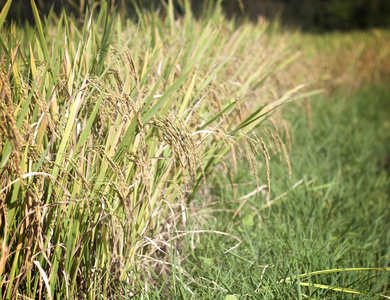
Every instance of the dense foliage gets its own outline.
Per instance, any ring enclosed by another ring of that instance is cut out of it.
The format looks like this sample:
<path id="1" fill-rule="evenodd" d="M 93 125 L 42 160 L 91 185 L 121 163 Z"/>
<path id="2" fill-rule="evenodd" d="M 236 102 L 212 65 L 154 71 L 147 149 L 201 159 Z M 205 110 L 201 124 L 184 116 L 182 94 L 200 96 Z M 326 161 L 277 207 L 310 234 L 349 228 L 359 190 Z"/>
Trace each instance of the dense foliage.
<path id="1" fill-rule="evenodd" d="M 352 0 L 265 0 L 261 1 L 255 0 L 223 0 L 222 3 L 226 13 L 231 16 L 236 15 L 243 15 L 252 19 L 256 20 L 258 16 L 262 15 L 268 18 L 272 18 L 280 16 L 283 22 L 306 30 L 319 32 L 337 30 L 365 29 L 375 27 L 390 27 L 390 1 L 386 0 L 362 0 L 358 1 Z M 50 0 L 52 1 L 36 1 L 39 9 L 42 14 L 47 14 L 54 4 L 54 10 L 58 15 L 63 7 L 77 15 L 83 12 L 88 3 L 92 5 L 99 2 L 94 0 L 84 1 L 79 0 L 75 1 L 64 0 L 66 1 Z M 13 18 L 22 21 L 26 20 L 33 21 L 33 17 L 30 10 L 25 10 L 25 0 L 15 0 L 12 8 L 9 14 L 9 19 Z M 125 12 L 129 15 L 133 15 L 135 12 L 132 0 L 111 1 L 112 8 L 119 5 L 121 13 Z M 199 0 L 197 1 L 192 1 L 192 8 L 195 13 L 200 15 L 204 7 L 216 0 Z M 157 7 L 161 4 L 162 0 L 136 0 L 136 2 L 141 3 L 146 7 Z M 183 0 L 174 0 L 174 4 L 178 12 L 183 12 Z M 0 6 L 3 6 L 6 0 L 0 0 Z"/>
<path id="2" fill-rule="evenodd" d="M 318 294 L 317 288 L 323 288 L 325 294 L 351 287 L 336 267 L 349 272 L 362 271 L 377 272 L 379 281 L 353 274 L 353 288 L 366 292 L 387 292 L 388 225 L 387 176 L 383 171 L 375 173 L 388 150 L 380 145 L 388 145 L 388 107 L 371 98 L 386 99 L 385 92 L 365 94 L 355 102 L 325 102 L 323 107 L 311 111 L 309 99 L 318 87 L 330 93 L 347 86 L 354 90 L 364 83 L 384 81 L 390 74 L 390 31 L 378 29 L 350 34 L 335 33 L 323 36 L 288 32 L 262 18 L 255 22 L 241 22 L 226 18 L 219 1 L 200 2 L 201 18 L 195 18 L 189 0 L 164 2 L 155 9 L 145 10 L 133 1 L 135 17 L 128 19 L 124 15 L 126 3 L 115 13 L 115 1 L 65 2 L 72 13 L 55 9 L 45 15 L 45 2 L 32 0 L 22 8 L 33 13 L 32 22 L 4 22 L 9 8 L 22 7 L 20 2 L 8 0 L 0 13 L 0 278 L 2 298 L 56 299 L 141 298 L 151 294 L 175 299 L 192 292 L 215 299 L 227 294 L 263 296 L 271 299 Z M 291 126 L 279 115 L 287 101 L 298 99 L 308 118 L 298 109 L 300 120 Z M 205 266 L 210 276 L 210 264 L 215 265 L 213 255 L 223 260 L 214 277 L 206 278 L 198 268 Z M 298 123 L 308 121 L 314 135 L 297 130 L 295 139 L 290 134 Z M 294 143 L 308 145 L 311 138 L 314 150 L 292 152 Z M 320 287 L 305 280 L 310 276 L 325 275 Z M 237 2 L 242 13 L 251 7 L 249 2 Z M 221 227 L 211 226 L 216 219 L 228 223 Z M 241 260 L 227 267 L 232 260 L 222 252 Z M 201 240 L 200 236 L 211 236 L 211 244 Z M 249 230 L 263 223 L 262 231 Z M 365 249 L 367 256 L 361 256 L 356 250 Z M 218 191 L 220 185 L 227 185 L 229 190 Z M 316 158 L 325 163 L 318 170 Z M 233 274 L 237 266 L 240 274 Z"/>
<path id="3" fill-rule="evenodd" d="M 225 161 L 230 152 L 235 162 L 247 158 L 257 176 L 256 156 L 268 160 L 266 148 L 262 138 L 251 134 L 251 130 L 267 119 L 270 113 L 287 101 L 306 95 L 297 93 L 302 85 L 288 91 L 285 85 L 275 90 L 272 83 L 275 75 L 296 58 L 289 48 L 289 35 L 267 35 L 268 24 L 238 26 L 224 17 L 219 6 L 211 7 L 200 21 L 194 18 L 187 3 L 187 15 L 175 19 L 171 0 L 163 15 L 137 7 L 138 22 L 112 15 L 108 1 L 103 1 L 99 11 L 89 11 L 81 21 L 62 13 L 57 19 L 49 17 L 41 21 L 34 1 L 30 1 L 36 26 L 20 25 L 5 26 L 3 20 L 12 1 L 8 1 L 0 16 L 0 231 L 0 277 L 2 298 L 15 299 L 18 294 L 34 299 L 43 294 L 48 300 L 55 295 L 59 299 L 97 299 L 101 296 L 130 295 L 146 291 L 150 280 L 146 266 L 160 262 L 154 270 L 165 265 L 175 251 L 174 244 L 187 220 L 186 204 L 203 190 L 215 172 L 229 174 Z"/>
<path id="4" fill-rule="evenodd" d="M 250 15 L 252 18 L 256 18 L 260 14 L 270 18 L 280 15 L 283 22 L 289 25 L 293 25 L 309 31 L 323 31 L 340 30 L 365 29 L 375 27 L 390 27 L 390 1 L 386 0 L 379 0 L 375 1 L 369 0 L 363 0 L 359 1 L 353 0 L 270 0 L 259 1 L 253 0 L 231 0 L 226 2 L 227 11 L 234 12 L 239 11 L 241 2 L 245 9 L 245 13 Z"/>

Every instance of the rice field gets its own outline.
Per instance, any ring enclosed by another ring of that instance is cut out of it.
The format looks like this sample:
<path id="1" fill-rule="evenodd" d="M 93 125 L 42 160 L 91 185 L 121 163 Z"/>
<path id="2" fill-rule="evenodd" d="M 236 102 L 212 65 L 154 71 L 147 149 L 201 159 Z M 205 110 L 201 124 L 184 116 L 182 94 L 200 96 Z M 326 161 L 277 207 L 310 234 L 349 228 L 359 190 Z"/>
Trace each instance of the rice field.
<path id="1" fill-rule="evenodd" d="M 99 8 L 87 8 L 81 20 L 64 13 L 40 16 L 34 0 L 28 4 L 34 15 L 35 24 L 5 23 L 8 8 L 13 4 L 8 0 L 0 13 L 0 230 L 0 278 L 2 299 L 70 299 L 191 298 L 195 297 L 186 280 L 208 291 L 209 287 L 196 282 L 194 275 L 180 266 L 203 244 L 199 236 L 227 237 L 234 242 L 223 253 L 235 253 L 245 245 L 245 239 L 229 232 L 247 199 L 261 196 L 261 210 L 270 215 L 273 205 L 274 186 L 282 193 L 287 193 L 296 182 L 280 190 L 280 179 L 273 177 L 271 157 L 280 157 L 279 166 L 287 178 L 293 178 L 296 166 L 290 156 L 294 148 L 293 124 L 283 118 L 294 106 L 302 116 L 312 121 L 311 96 L 334 91 L 339 84 L 357 90 L 357 86 L 342 80 L 344 74 L 336 63 L 330 67 L 323 63 L 324 57 L 339 58 L 343 49 L 348 49 L 350 61 L 374 62 L 363 74 L 360 68 L 348 72 L 363 82 L 379 81 L 387 76 L 390 63 L 388 32 L 379 30 L 373 37 L 364 35 L 352 37 L 348 47 L 332 36 L 329 48 L 320 46 L 323 39 L 285 30 L 276 23 L 261 19 L 256 23 L 226 19 L 219 0 L 206 2 L 201 19 L 192 14 L 189 0 L 182 3 L 183 15 L 177 14 L 171 0 L 159 10 L 146 10 L 133 0 L 137 16 L 131 19 L 112 11 L 109 1 L 101 1 Z M 214 185 L 223 180 L 233 203 L 240 203 L 224 228 L 207 227 L 203 210 L 213 207 L 214 201 L 224 203 Z M 248 194 L 242 195 L 241 182 L 237 176 L 242 172 L 251 177 Z M 300 276 L 279 278 L 279 283 L 296 280 Z M 197 293 L 206 299 L 216 295 Z M 364 265 L 359 268 L 377 268 L 381 266 Z M 355 43 L 364 45 L 355 52 Z M 192 238 L 192 250 L 186 247 Z M 197 259 L 208 256 L 199 252 Z M 252 224 L 251 216 L 244 222 Z M 225 292 L 217 297 L 230 296 Z"/>

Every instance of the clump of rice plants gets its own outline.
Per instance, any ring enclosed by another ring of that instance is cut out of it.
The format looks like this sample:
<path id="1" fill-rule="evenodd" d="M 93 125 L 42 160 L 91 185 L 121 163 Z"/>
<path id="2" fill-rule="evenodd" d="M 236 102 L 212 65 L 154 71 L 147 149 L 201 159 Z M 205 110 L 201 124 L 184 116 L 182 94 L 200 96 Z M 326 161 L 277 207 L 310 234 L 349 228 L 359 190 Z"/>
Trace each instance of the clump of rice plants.
<path id="1" fill-rule="evenodd" d="M 179 223 L 186 220 L 185 204 L 230 152 L 251 156 L 261 154 L 262 140 L 250 134 L 251 130 L 263 122 L 273 110 L 295 96 L 301 85 L 288 91 L 268 85 L 274 73 L 296 58 L 290 54 L 288 36 L 274 37 L 266 34 L 267 24 L 260 25 L 247 24 L 237 28 L 234 22 L 225 20 L 218 3 L 210 6 L 204 19 L 198 20 L 191 15 L 188 1 L 184 2 L 186 12 L 182 18 L 175 17 L 172 1 L 166 5 L 164 17 L 153 11 L 145 11 L 135 3 L 139 19 L 137 23 L 110 15 L 107 1 L 102 1 L 99 13 L 87 10 L 82 25 L 62 13 L 56 22 L 50 15 L 42 21 L 33 0 L 31 4 L 35 20 L 34 26 L 12 24 L 4 25 L 5 14 L 12 3 L 8 0 L 0 15 L 0 90 L 0 182 L 1 237 L 0 274 L 2 298 L 13 299 L 22 295 L 28 298 L 73 299 L 138 295 L 146 288 L 147 274 L 139 260 L 141 256 L 164 255 Z"/>
<path id="2" fill-rule="evenodd" d="M 389 87 L 383 84 L 378 86 L 366 86 L 354 95 L 346 97 L 343 92 L 332 98 L 321 96 L 312 98 L 312 127 L 309 131 L 307 118 L 303 115 L 300 107 L 291 105 L 283 113 L 283 118 L 293 124 L 291 132 L 294 143 L 290 154 L 292 179 L 268 142 L 272 187 L 270 201 L 266 203 L 266 194 L 256 195 L 249 183 L 254 181 L 245 164 L 240 164 L 233 180 L 236 185 L 236 199 L 228 187 L 229 180 L 223 175 L 213 181 L 214 188 L 207 207 L 202 203 L 196 203 L 202 208 L 203 232 L 224 231 L 243 241 L 240 246 L 226 253 L 237 241 L 218 234 L 205 233 L 182 240 L 183 253 L 189 253 L 179 265 L 188 272 L 184 278 L 187 284 L 186 288 L 179 286 L 174 290 L 167 286 L 164 290 L 173 300 L 178 297 L 200 299 L 226 299 L 231 295 L 240 299 L 388 299 L 390 295 L 389 279 L 390 233 L 387 229 L 390 221 L 388 194 L 390 179 L 387 160 L 390 147 L 390 135 L 388 117 L 390 112 Z M 152 289 L 149 294 L 150 298 L 157 298 L 163 293 Z M 265 183 L 265 175 L 262 171 L 259 175 Z"/>

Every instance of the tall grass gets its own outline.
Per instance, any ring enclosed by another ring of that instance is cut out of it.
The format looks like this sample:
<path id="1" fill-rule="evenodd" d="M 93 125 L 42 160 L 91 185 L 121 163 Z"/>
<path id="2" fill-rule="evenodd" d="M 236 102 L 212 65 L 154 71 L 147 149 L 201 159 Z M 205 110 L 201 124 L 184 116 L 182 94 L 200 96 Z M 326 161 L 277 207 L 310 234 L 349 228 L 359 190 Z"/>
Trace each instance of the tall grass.
<path id="1" fill-rule="evenodd" d="M 250 136 L 251 130 L 263 122 L 273 110 L 295 96 L 300 86 L 289 91 L 268 85 L 275 71 L 279 71 L 296 57 L 289 48 L 288 36 L 279 35 L 276 39 L 267 30 L 267 24 L 236 27 L 234 21 L 225 20 L 218 3 L 209 5 L 201 21 L 191 15 L 189 1 L 184 2 L 186 12 L 182 18 L 176 17 L 171 0 L 165 7 L 162 15 L 155 11 L 145 11 L 134 2 L 139 21 L 124 20 L 110 14 L 108 1 L 102 1 L 99 13 L 87 10 L 83 22 L 69 19 L 65 12 L 55 22 L 50 14 L 42 21 L 33 0 L 31 4 L 35 20 L 35 25 L 2 24 L 12 1 L 8 0 L 0 15 L 1 72 L 0 123 L 1 236 L 0 275 L 2 298 L 9 299 L 20 297 L 53 299 L 113 297 L 117 295 L 135 295 L 145 289 L 145 273 L 138 256 L 164 252 L 173 229 L 186 220 L 185 204 L 223 161 L 229 153 L 241 154 L 251 160 L 257 155 L 261 155 L 262 141 L 255 136 Z"/>
<path id="2" fill-rule="evenodd" d="M 348 34 L 337 32 L 320 35 L 301 34 L 297 43 L 305 54 L 301 56 L 300 64 L 296 64 L 300 72 L 305 73 L 312 79 L 315 79 L 320 87 L 325 87 L 328 94 L 332 94 L 341 87 L 345 92 L 352 92 L 357 91 L 363 84 L 375 84 L 388 81 L 390 72 L 390 34 L 389 30 L 373 29 L 366 31 L 355 31 Z"/>
<path id="3" fill-rule="evenodd" d="M 389 115 L 390 111 L 389 86 L 384 84 L 377 86 L 366 86 L 352 96 L 346 97 L 343 91 L 333 98 L 318 96 L 312 98 L 312 129 L 308 129 L 308 122 L 300 107 L 291 105 L 284 111 L 283 118 L 292 124 L 291 134 L 294 141 L 290 155 L 292 174 L 292 179 L 269 144 L 272 188 L 270 210 L 265 194 L 255 195 L 249 183 L 254 181 L 254 176 L 248 173 L 246 164 L 240 166 L 234 180 L 238 200 L 234 198 L 228 186 L 229 180 L 222 175 L 214 180 L 214 189 L 207 206 L 202 203 L 195 203 L 202 209 L 203 231 L 223 231 L 243 240 L 240 246 L 225 254 L 226 250 L 235 245 L 236 241 L 221 235 L 204 234 L 200 237 L 190 236 L 182 242 L 186 256 L 182 255 L 181 268 L 187 271 L 184 277 L 188 288 L 174 290 L 167 286 L 163 290 L 150 290 L 150 298 L 156 298 L 167 293 L 171 299 L 180 298 L 212 299 L 243 299 L 388 299 L 390 295 L 389 277 L 390 233 L 387 229 L 389 225 L 389 185 L 390 181 L 388 160 L 390 147 Z M 265 182 L 265 174 L 260 174 L 261 178 Z"/>

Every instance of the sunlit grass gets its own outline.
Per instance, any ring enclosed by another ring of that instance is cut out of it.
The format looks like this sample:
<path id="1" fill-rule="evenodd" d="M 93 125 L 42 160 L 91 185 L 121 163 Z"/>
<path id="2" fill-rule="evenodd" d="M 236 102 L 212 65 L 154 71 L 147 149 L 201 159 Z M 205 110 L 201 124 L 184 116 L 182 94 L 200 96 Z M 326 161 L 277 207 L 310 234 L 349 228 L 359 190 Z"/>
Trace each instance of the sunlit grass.
<path id="1" fill-rule="evenodd" d="M 388 81 L 390 72 L 390 31 L 385 29 L 373 29 L 365 31 L 343 32 L 336 32 L 320 35 L 300 34 L 298 43 L 305 54 L 301 67 L 301 71 L 308 69 L 306 73 L 308 77 L 316 80 L 318 85 L 326 88 L 329 95 L 340 89 L 342 89 L 346 92 L 352 92 L 357 90 L 364 84 L 376 84 L 379 82 Z"/>
<path id="2" fill-rule="evenodd" d="M 134 3 L 138 12 L 138 23 L 111 15 L 106 1 L 102 2 L 99 13 L 87 10 L 81 25 L 63 13 L 56 22 L 50 15 L 42 21 L 33 0 L 31 4 L 35 25 L 3 24 L 5 14 L 12 1 L 8 1 L 0 16 L 1 74 L 1 136 L 0 140 L 1 220 L 1 243 L 0 276 L 3 297 L 10 300 L 20 295 L 30 298 L 95 298 L 134 295 L 147 290 L 149 274 L 139 257 L 151 257 L 163 264 L 173 256 L 167 254 L 171 240 L 177 239 L 179 224 L 185 224 L 187 219 L 186 202 L 194 196 L 215 171 L 226 174 L 224 158 L 230 153 L 237 165 L 236 152 L 251 162 L 251 169 L 257 179 L 256 156 L 268 158 L 263 140 L 250 132 L 260 125 L 272 111 L 287 101 L 306 96 L 298 93 L 303 85 L 274 88 L 270 81 L 297 57 L 291 50 L 288 35 L 273 36 L 266 33 L 268 24 L 259 25 L 249 24 L 237 27 L 233 21 L 225 20 L 218 4 L 210 5 L 203 20 L 193 18 L 186 1 L 186 14 L 181 18 L 175 17 L 172 1 L 165 7 L 163 16 L 154 11 L 144 11 Z"/>
<path id="3" fill-rule="evenodd" d="M 330 163 L 315 170 L 314 153 L 308 150 L 289 159 L 294 137 L 289 134 L 291 125 L 272 113 L 288 101 L 305 98 L 309 120 L 319 118 L 320 112 L 311 118 L 308 96 L 317 92 L 303 93 L 317 86 L 333 93 L 339 85 L 356 88 L 362 83 L 382 80 L 388 75 L 390 56 L 387 30 L 352 35 L 334 34 L 325 37 L 309 36 L 283 31 L 275 22 L 240 23 L 224 18 L 219 1 L 206 1 L 203 18 L 197 19 L 191 14 L 189 1 L 182 1 L 184 16 L 176 14 L 172 1 L 164 2 L 160 11 L 146 11 L 133 0 L 138 21 L 121 18 L 111 10 L 107 1 L 102 1 L 99 13 L 86 9 L 84 20 L 74 20 L 65 13 L 41 19 L 33 0 L 25 8 L 33 10 L 35 23 L 22 25 L 4 23 L 11 1 L 7 1 L 0 15 L 0 228 L 1 232 L 0 277 L 2 298 L 13 299 L 19 295 L 31 298 L 87 299 L 147 295 L 176 297 L 196 294 L 213 297 L 234 294 L 247 297 L 306 297 L 309 293 L 347 288 L 349 283 L 338 281 L 337 287 L 330 281 L 300 282 L 306 273 L 330 271 L 343 254 L 348 241 L 318 237 L 335 249 L 333 254 L 308 266 L 302 264 L 302 258 L 325 252 L 321 245 L 311 243 L 312 249 L 300 249 L 302 232 L 288 227 L 312 225 L 317 220 L 328 227 L 327 202 L 339 183 L 334 173 L 328 173 L 330 168 L 341 171 Z M 226 259 L 229 271 L 213 270 L 213 278 L 200 273 L 193 261 L 210 268 L 221 258 L 234 257 L 237 261 Z M 199 227 L 207 219 L 201 212 L 211 210 L 221 220 L 229 219 L 223 227 Z M 357 264 L 349 256 L 342 268 L 376 268 L 379 260 L 361 259 Z M 330 144 L 326 126 L 334 122 L 324 117 L 324 131 L 319 130 L 316 146 Z M 258 237 L 254 229 L 268 212 L 274 223 Z M 288 194 L 317 200 L 313 206 L 286 201 Z M 311 170 L 305 179 L 294 177 L 307 163 Z M 238 183 L 250 173 L 252 177 L 244 188 Z M 236 290 L 235 276 L 241 279 L 241 292 Z M 332 231 L 345 225 L 331 222 Z M 255 274 L 256 283 L 243 280 Z M 372 283 L 367 278 L 367 286 L 380 293 Z M 302 138 L 311 134 L 306 130 L 297 134 Z M 351 182 L 345 182 L 344 189 L 352 191 Z M 221 184 L 229 185 L 229 190 L 218 189 Z M 213 257 L 215 249 L 221 249 L 218 258 Z M 351 164 L 350 168 L 361 169 L 363 165 Z M 284 256 L 296 249 L 295 257 Z M 379 181 L 377 195 L 383 197 Z M 186 252 L 180 252 L 186 244 L 191 245 Z M 314 177 L 325 176 L 313 185 Z M 340 148 L 323 148 L 332 153 Z M 266 119 L 273 126 L 262 127 Z M 208 237 L 211 243 L 204 243 L 201 237 Z M 274 161 L 286 160 L 282 167 Z M 250 269 L 249 273 L 242 269 L 243 264 Z M 264 197 L 258 203 L 253 197 Z M 305 82 L 315 83 L 307 88 Z"/>
<path id="4" fill-rule="evenodd" d="M 365 87 L 346 98 L 342 90 L 331 99 L 320 96 L 312 97 L 312 127 L 310 131 L 307 118 L 298 107 L 289 104 L 283 117 L 292 124 L 291 134 L 294 140 L 290 154 L 292 178 L 287 175 L 285 163 L 280 162 L 278 154 L 270 150 L 271 158 L 270 164 L 272 188 L 270 209 L 264 209 L 268 202 L 265 187 L 259 196 L 252 192 L 253 178 L 242 165 L 235 177 L 237 200 L 227 187 L 229 182 L 223 175 L 213 181 L 213 195 L 204 198 L 210 202 L 208 206 L 199 201 L 199 220 L 203 223 L 202 230 L 223 231 L 241 240 L 241 245 L 229 252 L 224 252 L 236 244 L 236 240 L 226 236 L 207 234 L 189 236 L 184 243 L 188 256 L 182 259 L 180 267 L 188 272 L 186 283 L 191 292 L 183 288 L 175 293 L 167 288 L 163 292 L 173 298 L 182 293 L 188 298 L 193 297 L 201 299 L 223 299 L 229 294 L 241 299 L 383 299 L 389 298 L 389 230 L 389 186 L 390 180 L 388 163 L 390 134 L 388 117 L 390 112 L 389 87 L 383 86 Z M 261 174 L 260 181 L 266 182 L 265 174 Z"/>

